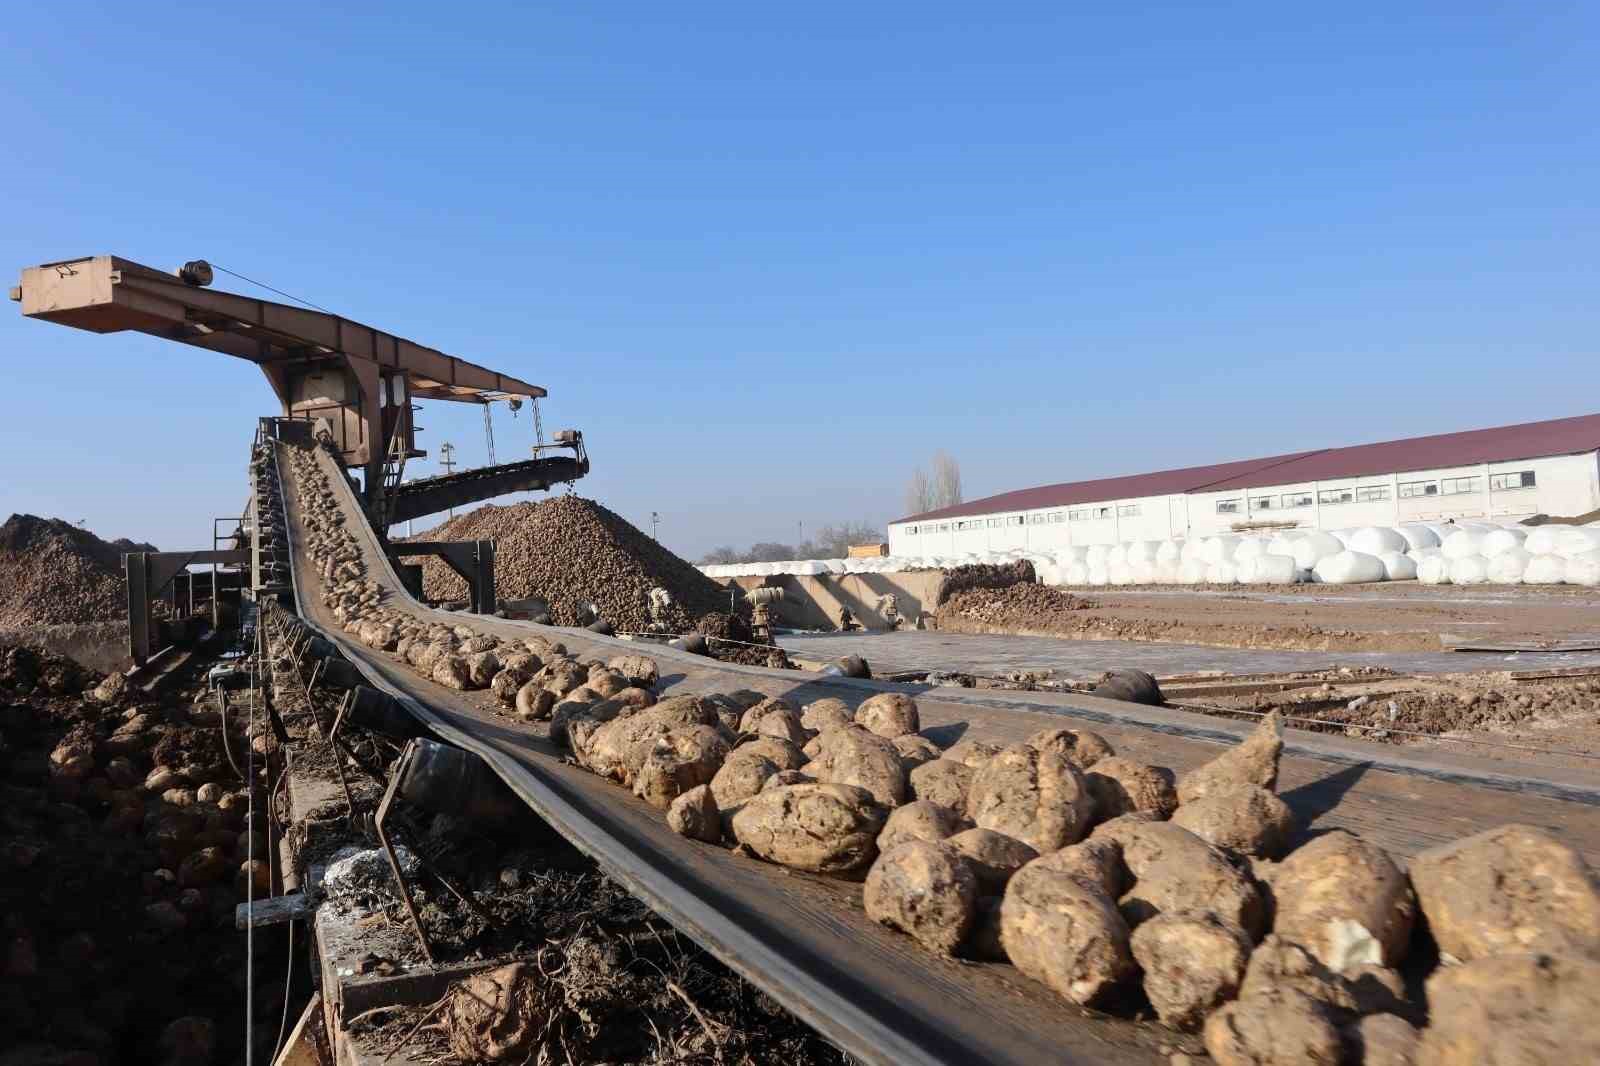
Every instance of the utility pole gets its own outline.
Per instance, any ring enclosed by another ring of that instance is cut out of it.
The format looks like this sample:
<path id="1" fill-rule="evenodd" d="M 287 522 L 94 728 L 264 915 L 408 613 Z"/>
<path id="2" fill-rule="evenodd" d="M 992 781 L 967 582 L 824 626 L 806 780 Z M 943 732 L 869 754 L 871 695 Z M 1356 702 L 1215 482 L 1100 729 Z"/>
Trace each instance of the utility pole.
<path id="1" fill-rule="evenodd" d="M 803 524 L 803 520 L 797 521 L 798 535 L 796 546 L 797 552 L 800 548 L 804 543 Z"/>
<path id="2" fill-rule="evenodd" d="M 440 446 L 440 455 L 439 464 L 444 467 L 447 476 L 453 471 L 455 446 L 450 441 L 443 441 Z M 453 506 L 449 510 L 449 517 L 453 520 Z"/>
<path id="3" fill-rule="evenodd" d="M 659 540 L 658 535 L 658 528 L 660 517 L 658 512 L 653 510 L 651 513 L 652 533 L 652 539 Z"/>

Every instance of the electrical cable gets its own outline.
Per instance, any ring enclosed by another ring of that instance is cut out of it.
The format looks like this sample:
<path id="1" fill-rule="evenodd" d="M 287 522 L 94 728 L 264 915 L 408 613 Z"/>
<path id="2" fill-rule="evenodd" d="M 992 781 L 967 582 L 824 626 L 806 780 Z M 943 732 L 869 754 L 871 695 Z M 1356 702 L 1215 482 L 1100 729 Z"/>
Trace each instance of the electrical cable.
<path id="1" fill-rule="evenodd" d="M 303 305 L 328 314 L 335 314 L 326 308 L 295 296 L 274 287 L 247 277 L 215 263 L 210 263 L 214 269 L 230 275 L 248 283 L 267 290 Z"/>

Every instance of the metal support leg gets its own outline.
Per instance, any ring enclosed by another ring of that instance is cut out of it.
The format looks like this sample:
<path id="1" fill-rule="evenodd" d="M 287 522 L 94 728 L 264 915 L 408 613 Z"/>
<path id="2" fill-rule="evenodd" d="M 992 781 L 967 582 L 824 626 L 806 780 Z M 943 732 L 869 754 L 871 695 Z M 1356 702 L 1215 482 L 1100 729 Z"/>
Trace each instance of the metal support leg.
<path id="1" fill-rule="evenodd" d="M 355 693 L 352 689 L 341 703 L 332 727 L 328 734 L 328 741 L 333 755 L 337 777 L 347 801 L 347 813 L 349 818 L 353 823 L 355 816 L 354 799 L 345 774 L 341 754 L 343 746 L 338 739 L 338 733 L 347 712 L 353 701 Z"/>
<path id="2" fill-rule="evenodd" d="M 387 788 L 378 806 L 374 820 L 374 829 L 381 845 L 384 850 L 425 957 L 430 965 L 436 965 L 431 946 L 411 896 L 410 888 L 400 868 L 396 854 L 385 829 L 385 823 L 403 778 L 405 769 L 414 749 L 409 744 L 397 765 Z"/>
<path id="3" fill-rule="evenodd" d="M 481 539 L 476 542 L 475 565 L 475 579 L 472 583 L 472 591 L 474 599 L 473 612 L 481 614 L 493 614 L 497 608 L 497 601 L 494 576 L 495 566 L 495 549 L 493 540 Z"/>
<path id="4" fill-rule="evenodd" d="M 128 553 L 123 556 L 126 584 L 129 627 L 129 649 L 131 658 L 136 666 L 143 666 L 149 659 L 152 653 L 150 634 L 151 622 L 148 598 L 148 576 L 146 564 L 146 553 Z"/>

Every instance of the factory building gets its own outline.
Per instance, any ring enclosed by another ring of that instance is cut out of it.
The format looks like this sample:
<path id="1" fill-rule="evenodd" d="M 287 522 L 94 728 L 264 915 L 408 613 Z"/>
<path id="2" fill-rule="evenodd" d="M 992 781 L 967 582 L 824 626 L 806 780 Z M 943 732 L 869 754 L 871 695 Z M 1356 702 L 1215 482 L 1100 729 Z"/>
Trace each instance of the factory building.
<path id="1" fill-rule="evenodd" d="M 1537 514 L 1572 516 L 1600 510 L 1600 418 L 1600 414 L 1348 447 L 1316 450 L 1243 461 L 1023 489 L 903 518 L 889 524 L 889 550 L 895 556 L 926 557 L 1018 549 L 1053 552 L 1072 546 L 1198 537 L 1252 529 L 1310 528 L 1331 529 L 1453 519 L 1517 520 Z"/>

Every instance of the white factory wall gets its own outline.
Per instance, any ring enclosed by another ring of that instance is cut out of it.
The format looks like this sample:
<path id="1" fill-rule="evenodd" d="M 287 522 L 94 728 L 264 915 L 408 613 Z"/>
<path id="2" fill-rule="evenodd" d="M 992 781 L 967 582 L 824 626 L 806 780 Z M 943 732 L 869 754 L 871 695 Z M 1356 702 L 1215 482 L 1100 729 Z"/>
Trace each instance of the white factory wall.
<path id="1" fill-rule="evenodd" d="M 1136 498 L 1024 511 L 1008 511 L 923 522 L 892 523 L 889 527 L 889 553 L 894 556 L 946 556 L 1018 549 L 1052 552 L 1075 546 L 1215 535 L 1243 522 L 1292 521 L 1300 528 L 1332 529 L 1466 518 L 1517 519 L 1535 514 L 1576 515 L 1600 509 L 1600 452 L 1577 454 L 1236 490 Z M 1532 474 L 1533 486 L 1522 486 L 1523 474 Z"/>

